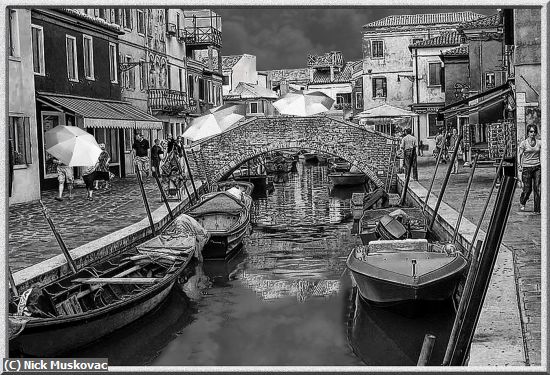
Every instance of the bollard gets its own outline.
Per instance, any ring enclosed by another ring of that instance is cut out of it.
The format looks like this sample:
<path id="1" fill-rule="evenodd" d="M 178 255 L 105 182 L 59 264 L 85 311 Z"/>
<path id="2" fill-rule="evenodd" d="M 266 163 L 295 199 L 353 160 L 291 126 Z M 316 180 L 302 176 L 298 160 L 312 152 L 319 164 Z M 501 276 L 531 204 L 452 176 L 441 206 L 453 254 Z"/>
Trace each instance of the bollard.
<path id="1" fill-rule="evenodd" d="M 436 338 L 435 336 L 430 334 L 426 334 L 424 338 L 424 339 L 422 347 L 421 352 L 418 359 L 417 366 L 427 366 L 429 362 L 435 343 Z"/>

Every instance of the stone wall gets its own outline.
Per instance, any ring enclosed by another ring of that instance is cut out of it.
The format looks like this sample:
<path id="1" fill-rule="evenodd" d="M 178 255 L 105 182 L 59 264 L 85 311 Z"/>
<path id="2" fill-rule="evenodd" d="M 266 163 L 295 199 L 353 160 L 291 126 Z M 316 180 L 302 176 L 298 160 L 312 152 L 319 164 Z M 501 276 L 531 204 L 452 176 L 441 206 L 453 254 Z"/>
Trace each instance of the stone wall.
<path id="1" fill-rule="evenodd" d="M 196 178 L 211 184 L 224 179 L 237 167 L 252 158 L 271 151 L 285 149 L 308 149 L 340 157 L 350 162 L 365 173 L 374 184 L 381 187 L 386 186 L 388 175 L 392 174 L 392 185 L 394 184 L 397 168 L 395 162 L 392 169 L 390 161 L 395 155 L 399 140 L 383 133 L 366 129 L 353 123 L 324 116 L 300 117 L 280 116 L 277 117 L 254 118 L 240 124 L 234 128 L 212 137 L 204 139 L 193 144 L 191 150 L 188 154 L 192 171 Z"/>

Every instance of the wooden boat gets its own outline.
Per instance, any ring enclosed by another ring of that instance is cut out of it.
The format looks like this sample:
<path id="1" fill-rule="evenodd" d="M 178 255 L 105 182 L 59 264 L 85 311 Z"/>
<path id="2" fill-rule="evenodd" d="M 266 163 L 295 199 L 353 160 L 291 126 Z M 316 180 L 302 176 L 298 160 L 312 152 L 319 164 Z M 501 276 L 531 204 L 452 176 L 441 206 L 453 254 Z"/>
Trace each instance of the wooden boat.
<path id="1" fill-rule="evenodd" d="M 328 174 L 328 176 L 331 180 L 334 186 L 345 186 L 358 185 L 366 183 L 366 179 L 367 177 L 364 173 L 360 172 L 333 172 Z"/>
<path id="2" fill-rule="evenodd" d="M 194 254 L 199 255 L 209 235 L 192 218 L 182 214 L 160 235 L 128 251 L 94 263 L 44 286 L 33 287 L 26 291 L 17 299 L 13 299 L 9 304 L 10 352 L 25 356 L 52 357 L 86 345 L 138 319 L 154 309 L 166 298 L 181 273 L 191 260 Z"/>
<path id="3" fill-rule="evenodd" d="M 231 181 L 226 181 L 218 182 L 216 185 L 216 190 L 219 191 L 225 191 L 229 190 L 234 187 L 237 188 L 243 192 L 248 195 L 252 194 L 254 188 L 254 184 L 251 183 L 246 181 L 242 181 L 230 180 Z"/>
<path id="4" fill-rule="evenodd" d="M 377 303 L 384 304 L 419 300 L 426 301 L 432 301 L 445 300 L 451 297 L 468 263 L 465 257 L 457 251 L 453 251 L 454 246 L 442 244 L 431 244 L 425 239 L 405 239 L 407 240 L 371 241 L 369 245 L 357 247 L 350 252 L 346 263 L 352 274 L 361 296 L 366 300 Z"/>
<path id="5" fill-rule="evenodd" d="M 242 239 L 249 227 L 252 198 L 247 194 L 236 188 L 225 191 L 208 193 L 201 196 L 200 201 L 192 207 L 187 213 L 198 221 L 200 225 L 206 229 L 210 235 L 210 239 L 206 244 L 203 250 L 203 255 L 205 259 L 225 259 L 242 246 Z"/>
<path id="6" fill-rule="evenodd" d="M 351 167 L 351 163 L 341 158 L 334 158 L 330 160 L 329 161 L 329 170 L 332 172 L 347 172 L 349 171 Z"/>
<path id="7" fill-rule="evenodd" d="M 395 208 L 397 207 L 387 207 L 389 208 L 365 210 L 359 222 L 359 226 L 358 230 L 363 245 L 367 245 L 371 241 L 382 239 L 402 239 L 406 238 L 419 239 L 427 238 L 427 221 L 421 209 L 417 208 L 407 207 Z M 403 233 L 401 226 L 405 229 L 405 233 Z M 381 226 L 379 222 L 384 218 Z"/>

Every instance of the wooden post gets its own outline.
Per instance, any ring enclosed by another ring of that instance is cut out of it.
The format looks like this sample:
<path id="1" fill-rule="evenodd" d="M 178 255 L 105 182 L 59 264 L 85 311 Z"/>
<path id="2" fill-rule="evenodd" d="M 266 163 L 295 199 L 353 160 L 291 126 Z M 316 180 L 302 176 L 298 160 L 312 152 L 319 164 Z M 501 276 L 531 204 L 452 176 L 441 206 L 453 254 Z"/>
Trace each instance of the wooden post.
<path id="1" fill-rule="evenodd" d="M 428 203 L 428 200 L 436 177 L 439 164 L 441 157 L 443 153 L 443 146 L 439 151 L 436 161 L 436 164 L 433 176 L 426 196 L 425 201 L 422 208 L 422 212 L 424 212 Z M 447 135 L 447 131 L 445 131 L 444 137 L 443 139 L 445 140 Z"/>
<path id="2" fill-rule="evenodd" d="M 421 352 L 418 359 L 417 366 L 427 366 L 429 362 L 435 343 L 436 338 L 435 336 L 430 334 L 426 334 L 424 338 L 424 339 L 422 347 Z"/>
<path id="3" fill-rule="evenodd" d="M 138 179 L 142 196 L 146 210 L 153 236 L 155 236 L 155 230 L 151 212 L 150 209 L 143 184 L 141 173 L 138 166 L 136 165 L 135 164 L 135 169 Z"/>
<path id="4" fill-rule="evenodd" d="M 183 152 L 184 160 L 186 164 L 186 167 L 189 173 L 189 178 L 190 178 L 194 193 L 197 200 L 198 200 L 199 196 L 195 185 L 191 170 L 188 160 L 186 152 L 184 145 L 182 148 Z M 192 151 L 193 153 L 194 155 L 194 151 Z"/>
<path id="5" fill-rule="evenodd" d="M 39 200 L 44 215 L 62 251 L 62 252 L 66 259 L 69 267 L 72 273 L 76 274 L 77 270 L 76 265 L 69 252 L 62 238 L 56 229 L 52 220 L 49 215 L 47 209 L 41 200 Z"/>
<path id="6" fill-rule="evenodd" d="M 408 168 L 407 167 L 405 182 L 403 188 L 402 194 L 400 199 L 399 206 L 403 206 L 405 202 L 409 182 L 412 169 L 412 166 L 414 159 L 416 151 L 414 147 L 410 157 Z"/>
<path id="7" fill-rule="evenodd" d="M 174 218 L 174 216 L 169 204 L 161 183 L 158 176 L 158 173 L 155 173 L 154 176 L 155 179 L 158 187 L 160 191 L 161 196 L 163 201 L 164 202 L 169 214 L 171 219 L 173 220 Z"/>
<path id="8" fill-rule="evenodd" d="M 471 257 L 469 269 L 455 317 L 452 329 L 442 365 L 445 366 L 449 365 L 451 356 L 455 349 L 457 334 L 462 324 L 465 308 L 471 296 L 473 284 L 478 271 L 479 258 L 483 241 L 479 240 L 476 245 L 475 250 Z"/>
<path id="9" fill-rule="evenodd" d="M 480 314 L 490 281 L 504 232 L 511 207 L 516 183 L 515 172 L 513 167 L 505 167 L 503 182 L 497 196 L 483 247 L 479 264 L 479 270 L 478 274 L 475 278 L 472 288 L 472 295 L 466 306 L 462 323 L 457 333 L 456 345 L 449 362 L 450 366 L 461 366 L 465 365 L 471 343 Z"/>
<path id="10" fill-rule="evenodd" d="M 470 174 L 466 190 L 465 190 L 463 199 L 460 211 L 458 217 L 456 226 L 453 234 L 452 243 L 455 243 L 458 233 L 465 207 L 468 197 L 476 167 L 479 154 L 476 154 L 474 158 L 473 165 L 472 165 Z"/>
<path id="11" fill-rule="evenodd" d="M 460 134 L 454 148 L 452 156 L 440 191 L 436 205 L 434 209 L 434 212 L 427 230 L 431 230 L 435 221 L 437 214 L 439 208 L 446 188 L 453 166 L 455 160 L 457 156 L 459 146 L 463 136 Z"/>

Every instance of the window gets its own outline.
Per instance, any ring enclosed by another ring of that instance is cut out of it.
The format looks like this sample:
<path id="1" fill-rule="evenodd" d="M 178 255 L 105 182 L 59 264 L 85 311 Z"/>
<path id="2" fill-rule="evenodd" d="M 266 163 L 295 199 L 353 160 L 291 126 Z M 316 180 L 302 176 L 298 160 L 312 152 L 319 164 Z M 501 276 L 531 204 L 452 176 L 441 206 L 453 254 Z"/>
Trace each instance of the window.
<path id="1" fill-rule="evenodd" d="M 259 113 L 259 103 L 257 102 L 250 102 L 250 113 L 254 114 Z"/>
<path id="2" fill-rule="evenodd" d="M 123 14 L 124 18 L 123 20 L 124 24 L 124 28 L 128 29 L 132 29 L 132 16 L 131 9 L 123 9 Z"/>
<path id="3" fill-rule="evenodd" d="M 67 69 L 68 79 L 72 81 L 78 81 L 78 70 L 77 59 L 76 38 L 66 34 L 66 47 L 67 65 Z"/>
<path id="4" fill-rule="evenodd" d="M 110 75 L 110 81 L 113 83 L 117 83 L 117 58 L 116 45 L 112 43 L 109 43 L 109 53 Z"/>
<path id="5" fill-rule="evenodd" d="M 183 69 L 179 68 L 179 91 L 182 92 L 184 91 L 184 80 Z"/>
<path id="6" fill-rule="evenodd" d="M 168 89 L 170 90 L 172 87 L 171 70 L 171 65 L 167 65 L 167 77 Z"/>
<path id="7" fill-rule="evenodd" d="M 14 165 L 25 165 L 32 164 L 30 138 L 30 124 L 29 117 L 23 117 L 9 116 L 9 138 L 12 148 L 13 146 Z"/>
<path id="8" fill-rule="evenodd" d="M 135 87 L 135 76 L 134 69 L 132 66 L 131 68 L 127 70 L 124 72 L 123 81 L 123 86 L 128 89 L 132 89 L 132 91 Z M 124 60 L 127 64 L 132 62 L 132 57 L 130 56 L 125 56 Z"/>
<path id="9" fill-rule="evenodd" d="M 222 82 L 223 85 L 229 85 L 229 76 L 227 75 L 223 75 Z"/>
<path id="10" fill-rule="evenodd" d="M 114 19 L 116 24 L 120 26 L 124 25 L 123 24 L 121 14 L 122 10 L 120 9 L 114 9 Z"/>
<path id="11" fill-rule="evenodd" d="M 19 38 L 18 31 L 17 10 L 9 10 L 9 56 L 19 57 Z"/>
<path id="12" fill-rule="evenodd" d="M 412 40 L 412 44 L 416 44 L 416 43 L 424 41 L 423 40 L 423 38 L 413 38 Z"/>
<path id="13" fill-rule="evenodd" d="M 136 10 L 137 14 L 137 32 L 140 34 L 145 34 L 145 24 L 144 11 L 139 9 Z"/>
<path id="14" fill-rule="evenodd" d="M 188 94 L 190 99 L 194 98 L 194 86 L 193 75 L 189 75 L 188 78 Z"/>
<path id="15" fill-rule="evenodd" d="M 33 70 L 35 74 L 45 75 L 44 50 L 43 28 L 41 26 L 31 25 L 32 35 L 33 64 Z"/>
<path id="16" fill-rule="evenodd" d="M 363 107 L 363 93 L 361 92 L 356 92 L 355 95 L 355 108 L 358 109 L 362 109 Z"/>
<path id="17" fill-rule="evenodd" d="M 429 78 L 428 85 L 431 86 L 440 86 L 441 84 L 441 64 L 439 63 L 429 63 Z"/>
<path id="18" fill-rule="evenodd" d="M 199 100 L 205 100 L 206 85 L 205 84 L 204 79 L 200 78 L 199 79 Z"/>
<path id="19" fill-rule="evenodd" d="M 383 41 L 373 41 L 371 42 L 372 48 L 372 57 L 375 58 L 383 58 L 384 56 L 384 48 Z"/>
<path id="20" fill-rule="evenodd" d="M 485 88 L 487 89 L 496 87 L 495 86 L 495 73 L 487 72 L 489 73 L 485 73 Z"/>
<path id="21" fill-rule="evenodd" d="M 93 38 L 87 35 L 83 35 L 83 44 L 84 66 L 84 72 L 85 78 L 94 80 L 94 73 L 93 50 Z"/>
<path id="22" fill-rule="evenodd" d="M 438 131 L 438 127 L 437 114 L 433 113 L 429 113 L 427 114 L 428 118 L 428 137 L 434 137 L 437 135 Z"/>
<path id="23" fill-rule="evenodd" d="M 383 98 L 387 97 L 387 84 L 386 79 L 385 77 L 382 77 L 378 78 L 373 78 L 372 83 L 373 81 L 373 98 Z"/>
<path id="24" fill-rule="evenodd" d="M 213 103 L 214 100 L 213 85 L 212 81 L 208 81 L 208 101 L 209 103 Z"/>
<path id="25" fill-rule="evenodd" d="M 180 36 L 179 35 L 180 23 L 181 23 L 180 18 L 180 14 L 178 13 L 176 13 L 176 35 Z"/>
<path id="26" fill-rule="evenodd" d="M 142 59 L 140 59 L 140 67 L 139 65 L 140 73 L 140 90 L 145 90 L 147 87 L 147 71 L 145 61 Z"/>
<path id="27" fill-rule="evenodd" d="M 107 16 L 106 10 L 102 8 L 100 8 L 99 11 L 99 17 L 107 21 L 108 21 Z"/>

